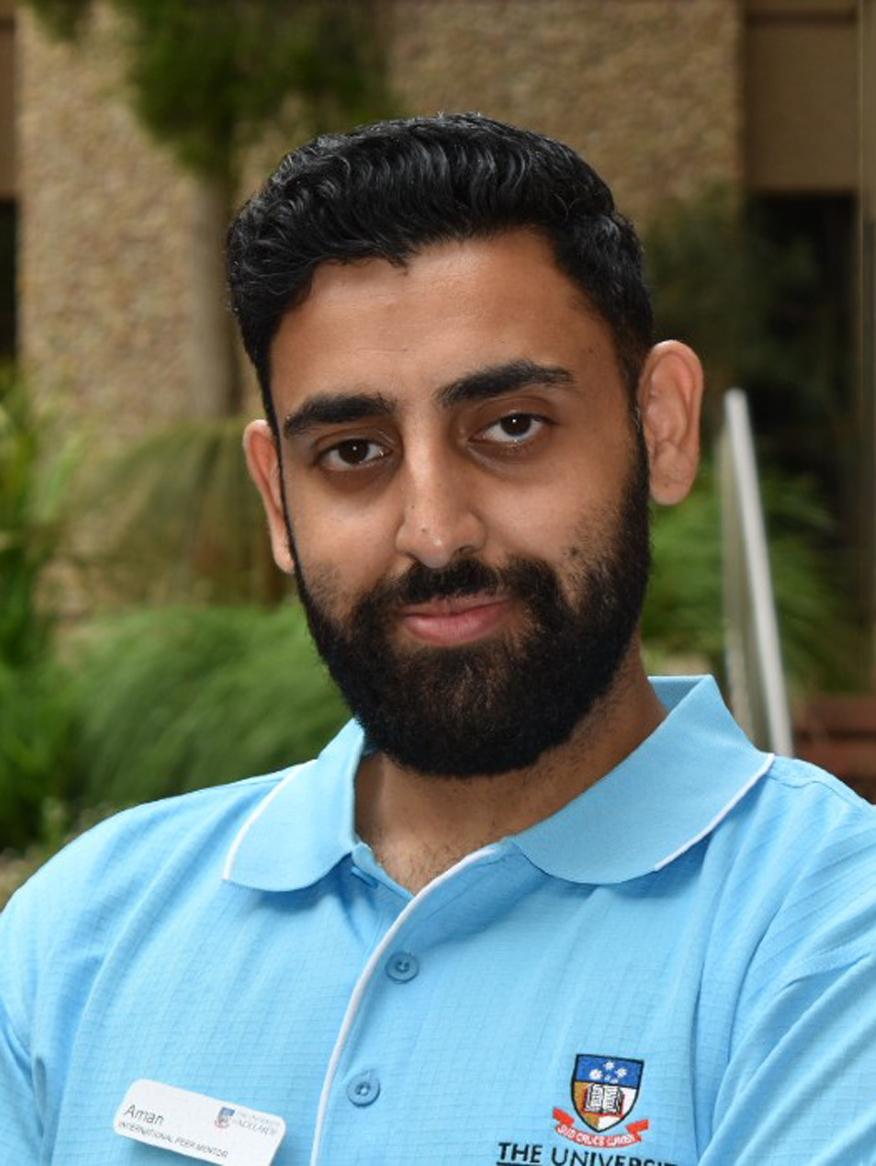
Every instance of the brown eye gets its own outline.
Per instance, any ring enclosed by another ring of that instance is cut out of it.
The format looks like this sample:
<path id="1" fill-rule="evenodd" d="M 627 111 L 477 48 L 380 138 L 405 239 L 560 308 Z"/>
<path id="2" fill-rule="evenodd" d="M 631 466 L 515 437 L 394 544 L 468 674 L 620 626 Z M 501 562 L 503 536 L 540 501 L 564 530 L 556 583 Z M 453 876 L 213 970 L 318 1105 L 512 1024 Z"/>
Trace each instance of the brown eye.
<path id="1" fill-rule="evenodd" d="M 504 433 L 513 438 L 518 438 L 526 436 L 529 432 L 535 419 L 532 415 L 526 414 L 513 414 L 503 418 L 499 423 Z"/>
<path id="2" fill-rule="evenodd" d="M 343 443 L 336 447 L 337 455 L 344 462 L 351 465 L 359 464 L 367 460 L 370 443 L 360 440 L 352 440 Z"/>
<path id="3" fill-rule="evenodd" d="M 535 438 L 549 422 L 544 418 L 534 414 L 521 412 L 508 414 L 495 422 L 480 433 L 480 441 L 508 447 L 513 446 L 524 445 Z"/>
<path id="4" fill-rule="evenodd" d="M 364 439 L 352 438 L 339 443 L 324 452 L 321 456 L 320 460 L 324 466 L 334 471 L 345 471 L 354 470 L 372 465 L 386 456 L 387 451 L 377 442 Z"/>

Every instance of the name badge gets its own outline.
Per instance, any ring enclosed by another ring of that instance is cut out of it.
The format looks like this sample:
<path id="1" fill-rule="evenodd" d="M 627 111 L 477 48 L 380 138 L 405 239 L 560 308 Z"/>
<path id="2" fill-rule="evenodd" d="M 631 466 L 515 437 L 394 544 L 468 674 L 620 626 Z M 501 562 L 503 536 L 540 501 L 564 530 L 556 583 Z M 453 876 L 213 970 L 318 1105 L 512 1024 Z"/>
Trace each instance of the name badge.
<path id="1" fill-rule="evenodd" d="M 228 1166 L 270 1166 L 287 1128 L 282 1118 L 229 1102 L 142 1078 L 130 1086 L 115 1116 L 113 1129 L 122 1136 L 207 1162 L 224 1163 Z"/>

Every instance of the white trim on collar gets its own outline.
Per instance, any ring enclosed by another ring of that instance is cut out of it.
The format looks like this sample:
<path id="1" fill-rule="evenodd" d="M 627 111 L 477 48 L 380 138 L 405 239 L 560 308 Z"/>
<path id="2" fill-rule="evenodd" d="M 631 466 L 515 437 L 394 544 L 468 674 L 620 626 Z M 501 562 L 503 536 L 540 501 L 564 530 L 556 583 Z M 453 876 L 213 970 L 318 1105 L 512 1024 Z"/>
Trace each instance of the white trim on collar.
<path id="1" fill-rule="evenodd" d="M 250 814 L 236 836 L 229 849 L 223 869 L 222 877 L 223 881 L 232 881 L 234 865 L 241 847 L 252 828 L 262 815 L 267 811 L 274 800 L 282 794 L 288 784 L 305 768 L 314 762 L 309 762 L 294 767 L 261 801 Z"/>
<path id="2" fill-rule="evenodd" d="M 763 764 L 744 785 L 739 788 L 726 804 L 710 822 L 654 866 L 653 871 L 658 871 L 669 865 L 687 851 L 693 847 L 714 831 L 721 822 L 725 818 L 750 790 L 767 772 L 775 760 L 775 754 L 765 754 Z"/>

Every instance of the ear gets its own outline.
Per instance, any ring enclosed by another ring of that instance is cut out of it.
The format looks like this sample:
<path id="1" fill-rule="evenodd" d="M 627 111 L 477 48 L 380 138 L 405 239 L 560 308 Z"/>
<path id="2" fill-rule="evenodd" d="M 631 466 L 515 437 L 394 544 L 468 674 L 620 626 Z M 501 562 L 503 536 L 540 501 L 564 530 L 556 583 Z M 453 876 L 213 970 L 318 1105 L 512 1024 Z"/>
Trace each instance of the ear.
<path id="1" fill-rule="evenodd" d="M 288 574 L 294 574 L 295 568 L 285 518 L 281 465 L 275 437 L 267 421 L 255 420 L 247 425 L 244 435 L 244 449 L 250 475 L 261 496 L 267 519 L 273 556 L 280 570 Z"/>
<path id="2" fill-rule="evenodd" d="M 639 383 L 639 400 L 645 441 L 649 459 L 651 496 L 658 504 L 671 505 L 684 499 L 692 487 L 698 469 L 700 446 L 700 418 L 703 389 L 703 371 L 699 358 L 687 345 L 670 339 L 657 344 L 648 355 Z"/>

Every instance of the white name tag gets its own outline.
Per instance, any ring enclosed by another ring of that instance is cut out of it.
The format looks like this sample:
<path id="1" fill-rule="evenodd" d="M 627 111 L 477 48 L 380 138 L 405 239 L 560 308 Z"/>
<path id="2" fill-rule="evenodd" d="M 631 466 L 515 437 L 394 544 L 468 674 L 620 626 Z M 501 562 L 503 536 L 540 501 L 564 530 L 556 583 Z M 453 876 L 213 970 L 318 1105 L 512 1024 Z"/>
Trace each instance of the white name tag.
<path id="1" fill-rule="evenodd" d="M 115 1116 L 114 1129 L 120 1135 L 207 1162 L 224 1163 L 228 1166 L 270 1166 L 287 1128 L 282 1118 L 147 1079 L 141 1079 L 131 1085 Z"/>

